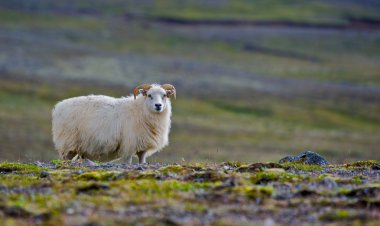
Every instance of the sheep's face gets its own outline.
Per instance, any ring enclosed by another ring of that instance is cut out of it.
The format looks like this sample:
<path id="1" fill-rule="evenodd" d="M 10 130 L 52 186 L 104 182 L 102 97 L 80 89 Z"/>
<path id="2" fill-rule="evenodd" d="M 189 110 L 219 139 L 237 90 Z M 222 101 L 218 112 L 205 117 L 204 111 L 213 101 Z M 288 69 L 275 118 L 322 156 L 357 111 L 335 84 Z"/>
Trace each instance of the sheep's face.
<path id="1" fill-rule="evenodd" d="M 142 92 L 146 92 L 144 96 L 145 96 L 145 103 L 147 107 L 151 112 L 155 113 L 159 113 L 163 112 L 166 108 L 167 104 L 167 94 L 165 90 L 161 88 L 157 87 L 155 87 L 146 91 L 142 91 Z"/>

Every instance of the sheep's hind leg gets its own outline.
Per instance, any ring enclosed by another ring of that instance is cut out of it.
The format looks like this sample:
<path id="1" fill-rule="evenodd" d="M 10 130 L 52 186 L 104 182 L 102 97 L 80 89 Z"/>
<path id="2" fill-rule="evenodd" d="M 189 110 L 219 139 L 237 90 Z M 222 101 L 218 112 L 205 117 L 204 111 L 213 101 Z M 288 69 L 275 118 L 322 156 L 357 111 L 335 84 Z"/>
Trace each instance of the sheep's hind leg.
<path id="1" fill-rule="evenodd" d="M 126 163 L 130 165 L 132 165 L 132 162 L 133 156 L 131 155 L 126 158 Z"/>
<path id="2" fill-rule="evenodd" d="M 137 155 L 139 159 L 139 164 L 145 164 L 146 162 L 146 153 L 148 152 L 137 152 Z"/>

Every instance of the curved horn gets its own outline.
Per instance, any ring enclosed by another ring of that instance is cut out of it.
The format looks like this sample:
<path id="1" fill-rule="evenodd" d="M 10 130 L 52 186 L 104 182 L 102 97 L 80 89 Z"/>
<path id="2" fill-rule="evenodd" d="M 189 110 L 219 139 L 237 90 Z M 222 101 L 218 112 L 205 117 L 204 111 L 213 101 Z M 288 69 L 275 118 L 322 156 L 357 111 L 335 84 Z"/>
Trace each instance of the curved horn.
<path id="1" fill-rule="evenodd" d="M 149 90 L 151 88 L 151 84 L 143 84 L 135 88 L 133 92 L 134 96 L 134 99 L 136 99 L 136 97 L 140 92 L 141 88 L 142 89 L 145 91 Z"/>
<path id="2" fill-rule="evenodd" d="M 174 96 L 174 99 L 176 99 L 176 90 L 174 86 L 170 84 L 164 84 L 160 86 L 167 91 L 168 98 L 169 97 Z"/>

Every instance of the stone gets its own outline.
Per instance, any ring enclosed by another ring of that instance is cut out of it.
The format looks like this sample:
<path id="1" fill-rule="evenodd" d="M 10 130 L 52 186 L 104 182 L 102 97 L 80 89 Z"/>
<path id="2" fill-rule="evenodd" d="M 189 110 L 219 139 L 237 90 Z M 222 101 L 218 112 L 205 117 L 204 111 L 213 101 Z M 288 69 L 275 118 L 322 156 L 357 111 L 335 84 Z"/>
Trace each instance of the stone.
<path id="1" fill-rule="evenodd" d="M 325 166 L 329 164 L 329 163 L 325 158 L 318 154 L 314 152 L 310 151 L 305 151 L 305 152 L 297 156 L 287 156 L 278 161 L 280 162 L 278 163 L 298 163 L 310 165 L 314 165 Z"/>

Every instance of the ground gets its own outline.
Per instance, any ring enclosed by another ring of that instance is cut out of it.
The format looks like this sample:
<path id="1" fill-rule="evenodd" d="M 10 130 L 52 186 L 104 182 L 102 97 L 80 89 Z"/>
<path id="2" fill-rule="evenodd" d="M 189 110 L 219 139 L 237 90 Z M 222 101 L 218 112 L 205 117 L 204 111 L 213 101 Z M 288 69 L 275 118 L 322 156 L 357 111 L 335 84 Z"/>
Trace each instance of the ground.
<path id="1" fill-rule="evenodd" d="M 84 160 L 74 163 L 54 160 L 46 163 L 38 162 L 31 164 L 8 162 L 0 163 L 0 220 L 5 226 L 18 225 L 123 225 L 127 224 L 140 225 L 257 225 L 289 224 L 296 225 L 323 224 L 344 225 L 353 223 L 357 225 L 380 225 L 380 163 L 376 161 L 362 161 L 339 165 L 320 166 L 291 163 L 261 163 L 245 164 L 237 162 L 211 163 L 161 164 L 137 165 L 113 164 L 97 164 Z"/>
<path id="2" fill-rule="evenodd" d="M 159 154 L 151 157 L 152 162 L 166 163 L 182 161 L 204 162 L 243 161 L 252 162 L 277 160 L 285 155 L 298 153 L 311 148 L 336 163 L 369 159 L 380 160 L 378 153 L 380 134 L 380 2 L 373 0 L 336 0 L 332 1 L 284 0 L 247 1 L 243 0 L 124 1 L 116 0 L 59 0 L 13 0 L 0 2 L 0 159 L 10 161 L 49 161 L 59 157 L 53 146 L 51 134 L 51 110 L 59 100 L 80 95 L 99 94 L 117 97 L 129 95 L 138 84 L 155 82 L 175 84 L 178 93 L 177 100 L 173 102 L 173 119 L 169 146 Z"/>

